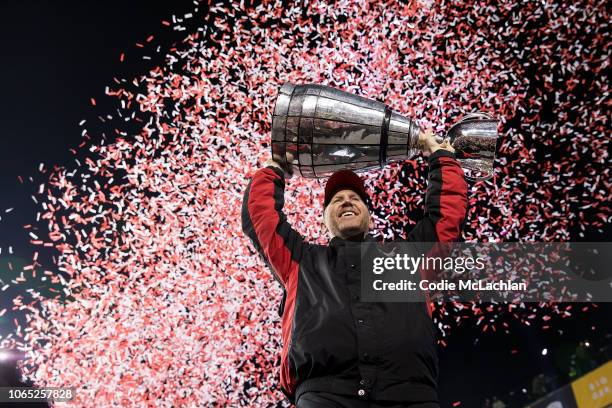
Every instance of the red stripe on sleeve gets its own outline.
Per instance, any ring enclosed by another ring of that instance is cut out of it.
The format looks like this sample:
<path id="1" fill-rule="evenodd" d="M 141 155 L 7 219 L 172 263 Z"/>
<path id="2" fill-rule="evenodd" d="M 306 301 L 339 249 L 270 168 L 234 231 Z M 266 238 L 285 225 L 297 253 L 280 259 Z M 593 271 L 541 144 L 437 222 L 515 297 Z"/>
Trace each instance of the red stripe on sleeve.
<path id="1" fill-rule="evenodd" d="M 286 246 L 284 240 L 278 233 L 276 229 L 280 222 L 280 216 L 275 207 L 274 193 L 275 189 L 274 180 L 281 177 L 271 169 L 266 168 L 259 171 L 254 175 L 251 185 L 247 207 L 254 230 L 266 258 L 282 282 L 286 287 L 292 261 L 290 249 Z"/>
<path id="2" fill-rule="evenodd" d="M 290 343 L 290 337 L 292 332 L 293 320 L 298 281 L 298 273 L 294 273 L 295 279 L 290 279 L 286 287 L 287 295 L 284 314 L 282 318 L 282 343 L 283 343 L 281 355 L 281 368 L 280 379 L 281 385 L 288 393 L 293 395 L 296 390 L 297 383 L 296 373 L 292 372 L 288 355 Z M 291 267 L 297 269 L 299 267 L 297 263 L 293 262 Z"/>
<path id="3" fill-rule="evenodd" d="M 440 157 L 442 180 L 442 189 L 440 197 L 440 218 L 436 224 L 436 231 L 439 241 L 444 242 L 449 242 L 456 241 L 459 237 L 461 231 L 461 227 L 466 214 L 467 206 L 467 184 L 465 181 L 463 171 L 459 165 L 454 159 L 447 157 Z"/>

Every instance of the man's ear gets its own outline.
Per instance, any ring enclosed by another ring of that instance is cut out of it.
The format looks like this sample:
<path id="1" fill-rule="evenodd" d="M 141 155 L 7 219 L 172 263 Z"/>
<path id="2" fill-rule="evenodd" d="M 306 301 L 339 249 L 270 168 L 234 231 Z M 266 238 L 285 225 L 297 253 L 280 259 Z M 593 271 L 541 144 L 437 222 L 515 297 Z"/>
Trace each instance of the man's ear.
<path id="1" fill-rule="evenodd" d="M 323 219 L 320 224 L 321 224 L 321 236 L 326 236 L 330 235 L 329 229 L 328 229 L 324 219 Z"/>
<path id="2" fill-rule="evenodd" d="M 323 217 L 322 217 L 320 225 L 321 225 L 321 234 L 322 236 L 328 234 L 329 234 L 329 230 L 326 223 L 327 210 L 326 212 L 327 207 L 326 207 L 323 212 Z"/>
<path id="3" fill-rule="evenodd" d="M 329 206 L 324 209 L 324 210 L 322 222 L 321 221 L 322 234 L 326 234 L 330 239 L 334 238 L 334 235 L 331 230 L 328 226 L 326 220 L 327 222 L 328 213 L 327 208 L 328 210 Z"/>

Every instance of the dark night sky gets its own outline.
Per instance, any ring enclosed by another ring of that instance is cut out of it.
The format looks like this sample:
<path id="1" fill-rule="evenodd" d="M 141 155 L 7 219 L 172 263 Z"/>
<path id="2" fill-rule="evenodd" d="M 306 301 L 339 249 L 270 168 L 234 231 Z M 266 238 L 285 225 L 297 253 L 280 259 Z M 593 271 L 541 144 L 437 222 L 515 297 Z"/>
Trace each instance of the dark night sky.
<path id="1" fill-rule="evenodd" d="M 161 20 L 170 20 L 173 13 L 179 16 L 192 10 L 192 1 L 153 2 L 140 0 L 124 1 L 55 1 L 0 1 L 0 36 L 2 92 L 2 106 L 0 113 L 0 245 L 4 257 L 9 245 L 13 246 L 17 256 L 31 256 L 32 251 L 22 226 L 34 221 L 37 209 L 30 197 L 43 178 L 36 172 L 41 161 L 48 167 L 55 165 L 70 165 L 73 157 L 69 150 L 82 141 L 78 121 L 87 119 L 88 124 L 96 122 L 97 115 L 105 114 L 104 89 L 115 78 L 129 78 L 144 73 L 160 60 L 143 61 L 141 55 L 155 55 L 154 48 L 160 44 L 162 52 L 185 35 L 162 25 Z M 595 324 L 599 324 L 610 310 L 607 304 L 602 310 L 588 318 L 557 323 L 563 334 L 553 330 L 541 336 L 539 330 L 517 325 L 512 328 L 512 335 L 485 335 L 475 346 L 474 337 L 481 329 L 468 327 L 457 330 L 448 347 L 441 352 L 441 392 L 444 403 L 460 400 L 467 401 L 476 390 L 485 388 L 492 393 L 499 393 L 526 382 L 539 370 L 554 372 L 554 355 L 544 359 L 540 354 L 543 347 L 554 348 L 572 347 L 577 340 L 597 338 L 597 333 L 589 329 Z M 143 43 L 150 34 L 156 35 L 154 41 L 143 50 L 136 48 L 135 42 Z M 1 291 L 0 309 L 11 305 L 11 298 Z M 26 179 L 31 175 L 39 182 L 22 184 L 16 179 L 19 174 Z M 91 106 L 90 97 L 99 101 L 96 107 Z M 123 51 L 127 57 L 122 64 L 119 57 Z M 3 211 L 8 208 L 15 208 L 9 215 Z M 510 354 L 511 349 L 519 350 L 517 354 Z"/>
<path id="2" fill-rule="evenodd" d="M 103 103 L 104 87 L 112 82 L 113 77 L 128 78 L 144 73 L 155 64 L 156 60 L 144 61 L 142 55 L 156 56 L 151 45 L 144 50 L 136 47 L 135 42 L 146 43 L 147 36 L 154 34 L 156 39 L 150 44 L 161 45 L 162 50 L 185 35 L 162 25 L 161 20 L 171 20 L 172 13 L 181 16 L 192 9 L 191 1 L 153 2 L 136 0 L 127 2 L 115 1 L 93 2 L 66 1 L 58 2 L 32 1 L 5 1 L 0 3 L 0 49 L 3 55 L 0 70 L 2 81 L 2 108 L 0 112 L 0 184 L 1 190 L 0 209 L 17 206 L 23 197 L 23 186 L 18 183 L 17 175 L 27 176 L 36 173 L 39 163 L 44 162 L 47 167 L 57 164 L 68 164 L 72 159 L 68 149 L 77 145 L 81 139 L 78 123 L 82 118 L 94 123 L 96 115 L 109 113 L 99 104 L 93 108 L 89 102 L 92 97 Z M 23 208 L 17 208 L 12 218 L 22 218 Z M 127 56 L 122 64 L 119 57 L 122 52 Z M 4 245 L 6 236 L 2 233 Z"/>
<path id="3" fill-rule="evenodd" d="M 186 35 L 163 25 L 162 20 L 171 21 L 173 13 L 179 17 L 193 10 L 192 1 L 153 2 L 140 0 L 120 1 L 115 0 L 94 2 L 68 1 L 57 2 L 8 0 L 0 2 L 0 70 L 2 103 L 0 114 L 0 277 L 9 282 L 7 265 L 10 260 L 17 269 L 30 259 L 34 251 L 41 251 L 41 261 L 51 268 L 49 254 L 29 244 L 27 232 L 22 226 L 34 223 L 38 209 L 30 197 L 45 179 L 37 170 L 41 162 L 47 169 L 56 165 L 74 167 L 74 156 L 68 151 L 82 141 L 80 123 L 84 118 L 94 134 L 100 130 L 97 116 L 113 112 L 104 93 L 105 87 L 113 81 L 113 77 L 129 79 L 145 73 L 160 62 L 164 51 Z M 6 308 L 10 311 L 0 318 L 0 334 L 5 336 L 14 330 L 13 317 L 24 317 L 10 310 L 13 298 L 19 294 L 27 298 L 23 285 L 0 293 L 0 310 Z M 136 42 L 146 44 L 145 49 L 136 47 Z M 151 35 L 156 36 L 150 44 L 145 41 Z M 143 55 L 152 56 L 150 61 L 142 60 Z M 96 98 L 96 107 L 91 105 L 90 98 Z M 22 176 L 26 183 L 19 183 L 17 176 Z M 120 61 L 121 53 L 125 53 L 124 63 Z M 12 257 L 8 252 L 9 245 L 13 251 Z M 159 44 L 161 53 L 154 52 Z M 13 208 L 13 212 L 5 213 L 8 208 Z M 27 179 L 33 176 L 33 184 Z"/>
<path id="4" fill-rule="evenodd" d="M 59 1 L 0 1 L 0 48 L 1 52 L 0 77 L 2 81 L 2 106 L 0 116 L 0 273 L 7 273 L 7 264 L 10 260 L 14 265 L 25 264 L 35 251 L 41 251 L 41 260 L 50 262 L 49 255 L 29 244 L 28 232 L 22 226 L 34 223 L 38 208 L 30 197 L 46 179 L 37 169 L 42 162 L 47 169 L 57 166 L 75 167 L 74 156 L 69 150 L 83 141 L 79 121 L 86 119 L 89 131 L 94 135 L 104 131 L 97 116 L 114 113 L 110 100 L 104 93 L 106 86 L 111 84 L 114 78 L 132 78 L 143 74 L 161 62 L 165 50 L 184 38 L 185 34 L 163 25 L 162 20 L 170 21 L 173 15 L 180 17 L 194 9 L 192 1 L 150 2 L 139 0 L 124 2 L 115 0 L 101 2 Z M 12 299 L 20 293 L 12 287 L 5 292 L 0 292 L 0 309 L 12 307 Z M 0 317 L 0 333 L 5 334 L 15 329 L 8 312 L 4 317 Z M 96 107 L 90 104 L 91 97 L 97 101 Z M 142 60 L 143 55 L 151 56 L 152 60 Z M 125 53 L 124 62 L 120 61 L 120 53 Z M 153 34 L 154 38 L 149 44 L 146 39 Z M 136 43 L 145 44 L 145 48 L 137 48 Z M 22 177 L 25 183 L 19 183 L 18 176 Z M 13 256 L 9 256 L 9 246 L 13 251 Z M 12 207 L 12 212 L 4 213 Z"/>
<path id="5" fill-rule="evenodd" d="M 84 119 L 90 132 L 94 135 L 104 131 L 97 116 L 112 114 L 114 109 L 104 91 L 114 78 L 131 78 L 143 74 L 160 63 L 165 50 L 184 37 L 185 33 L 177 32 L 162 24 L 162 20 L 170 21 L 173 15 L 181 16 L 193 10 L 192 1 L 154 2 L 138 1 L 123 2 L 114 0 L 101 2 L 64 1 L 60 2 L 30 1 L 8 1 L 0 3 L 0 49 L 3 55 L 0 70 L 3 103 L 0 112 L 0 227 L 0 271 L 5 271 L 8 259 L 17 264 L 31 258 L 32 254 L 41 248 L 31 246 L 24 225 L 33 223 L 39 209 L 30 197 L 46 179 L 37 169 L 42 162 L 47 169 L 57 166 L 75 167 L 74 156 L 69 150 L 82 142 L 80 121 Z M 0 309 L 12 306 L 12 299 L 17 293 L 11 288 L 0 296 Z M 6 314 L 0 321 L 0 330 L 4 335 L 15 326 Z M 14 255 L 9 257 L 8 246 L 12 247 Z M 155 35 L 152 42 L 145 41 L 150 35 Z M 91 105 L 90 98 L 96 98 L 96 106 Z M 152 60 L 142 60 L 143 55 L 151 56 Z M 124 62 L 120 61 L 120 53 L 125 53 Z M 145 48 L 137 48 L 136 43 L 145 44 Z M 8 208 L 13 208 L 12 213 L 4 213 Z M 18 176 L 22 177 L 25 183 L 19 183 Z"/>

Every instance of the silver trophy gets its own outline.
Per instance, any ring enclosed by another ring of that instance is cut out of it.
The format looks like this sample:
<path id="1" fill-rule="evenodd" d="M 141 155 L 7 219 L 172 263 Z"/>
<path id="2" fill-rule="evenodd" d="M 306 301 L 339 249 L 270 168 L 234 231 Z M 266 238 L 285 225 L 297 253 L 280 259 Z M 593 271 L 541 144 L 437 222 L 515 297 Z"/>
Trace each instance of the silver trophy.
<path id="1" fill-rule="evenodd" d="M 392 111 L 388 106 L 383 103 L 355 95 L 330 87 L 316 84 L 296 85 L 287 82 L 280 89 L 274 110 L 272 124 L 272 153 L 285 166 L 289 160 L 304 178 L 324 178 L 341 169 L 350 169 L 354 171 L 362 171 L 382 166 L 389 161 L 400 161 L 412 158 L 417 152 L 420 129 L 416 122 Z M 478 112 L 469 114 L 452 126 L 447 135 L 465 172 L 469 180 L 484 180 L 492 177 L 498 131 L 497 122 L 490 114 Z M 438 137 L 439 143 L 445 138 Z"/>

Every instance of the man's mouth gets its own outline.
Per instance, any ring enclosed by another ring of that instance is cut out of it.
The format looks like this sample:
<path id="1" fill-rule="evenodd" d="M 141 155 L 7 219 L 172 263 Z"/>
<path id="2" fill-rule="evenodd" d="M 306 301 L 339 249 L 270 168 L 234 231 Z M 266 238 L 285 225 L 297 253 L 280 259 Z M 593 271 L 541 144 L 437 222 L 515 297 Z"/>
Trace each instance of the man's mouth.
<path id="1" fill-rule="evenodd" d="M 352 211 L 345 211 L 341 213 L 340 214 L 339 218 L 344 218 L 346 217 L 355 216 L 355 213 Z"/>

